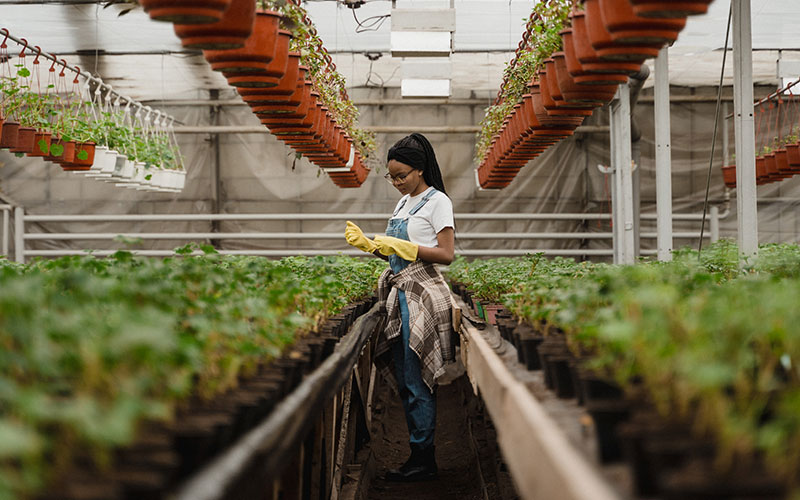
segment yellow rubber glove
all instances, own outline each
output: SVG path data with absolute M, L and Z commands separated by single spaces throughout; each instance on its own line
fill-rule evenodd
M 414 261 L 417 259 L 419 246 L 416 244 L 409 241 L 393 237 L 381 235 L 376 235 L 374 241 L 377 245 L 379 252 L 385 256 L 395 254 L 407 261 Z
M 357 225 L 350 221 L 346 221 L 346 227 L 344 235 L 347 243 L 367 253 L 373 253 L 378 247 L 375 242 L 366 237 L 362 231 Z

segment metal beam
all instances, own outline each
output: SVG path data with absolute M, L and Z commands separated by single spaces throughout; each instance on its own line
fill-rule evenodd
M 734 106 L 737 189 L 738 235 L 739 251 L 746 256 L 757 255 L 758 249 L 757 192 L 756 188 L 754 112 L 752 47 L 751 0 L 732 0 L 733 48 Z
M 655 61 L 655 107 L 656 171 L 657 246 L 659 261 L 672 261 L 673 238 L 672 233 L 672 201 L 671 166 L 671 127 L 669 77 L 669 50 L 666 46 L 660 52 Z
M 612 137 L 611 145 L 612 151 L 612 162 L 614 167 L 617 192 L 617 202 L 613 209 L 617 226 L 618 239 L 615 243 L 615 263 L 624 264 L 633 264 L 635 260 L 635 244 L 633 204 L 633 172 L 631 142 L 630 88 L 625 84 L 618 87 L 616 98 L 610 106 Z

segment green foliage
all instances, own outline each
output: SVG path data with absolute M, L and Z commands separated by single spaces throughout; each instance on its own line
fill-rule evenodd
M 568 24 L 568 15 L 573 3 L 572 0 L 543 0 L 534 3 L 531 16 L 526 29 L 530 27 L 530 37 L 527 43 L 518 53 L 513 63 L 509 61 L 504 70 L 504 83 L 500 90 L 498 103 L 486 108 L 485 115 L 480 124 L 481 130 L 476 137 L 476 150 L 475 157 L 476 163 L 480 163 L 488 150 L 495 135 L 499 132 L 505 118 L 517 103 L 522 102 L 522 96 L 527 93 L 527 86 L 533 79 L 536 72 L 551 55 L 561 49 L 562 40 L 559 34 Z
M 190 395 L 207 399 L 235 385 L 239 374 L 253 373 L 257 366 L 279 356 L 297 337 L 318 328 L 327 317 L 340 311 L 344 304 L 372 293 L 384 264 L 376 259 L 362 260 L 343 257 L 293 257 L 277 261 L 251 257 L 222 257 L 212 247 L 189 245 L 179 250 L 180 258 L 144 259 L 123 251 L 106 260 L 86 256 L 37 261 L 27 266 L 0 260 L 0 487 L 0 498 L 30 497 L 50 478 L 63 471 L 78 449 L 89 454 L 101 468 L 110 462 L 113 448 L 132 442 L 139 422 L 150 419 L 170 419 L 175 406 Z
M 753 458 L 754 454 L 766 457 L 771 468 L 795 485 L 800 464 L 800 390 L 800 307 L 800 246 L 793 244 L 771 244 L 761 247 L 758 258 L 742 262 L 735 244 L 723 240 L 700 253 L 686 249 L 674 252 L 673 262 L 651 262 L 630 266 L 578 263 L 568 259 L 498 259 L 468 263 L 462 259 L 451 265 L 450 278 L 466 284 L 481 297 L 501 300 L 515 315 L 533 325 L 557 328 L 566 333 L 569 346 L 590 367 L 629 389 L 643 390 L 658 411 L 666 417 L 688 420 L 697 434 L 712 437 L 718 445 L 718 463 L 721 467 Z
M 365 159 L 370 157 L 377 149 L 374 133 L 358 128 L 357 124 L 359 113 L 357 108 L 349 98 L 346 91 L 346 82 L 344 78 L 329 61 L 330 57 L 325 49 L 316 29 L 310 21 L 304 8 L 297 2 L 290 0 L 259 0 L 259 7 L 276 11 L 282 15 L 282 27 L 292 32 L 293 37 L 290 43 L 290 50 L 300 52 L 302 65 L 308 67 L 308 79 L 312 81 L 315 89 L 320 95 L 320 99 L 328 109 L 341 127 L 354 140 L 354 146 Z

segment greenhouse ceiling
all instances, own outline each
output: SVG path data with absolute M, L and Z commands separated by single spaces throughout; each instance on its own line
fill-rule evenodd
M 212 71 L 197 53 L 183 50 L 169 23 L 154 22 L 139 8 L 123 16 L 118 15 L 125 7 L 115 5 L 105 8 L 100 4 L 87 4 L 85 0 L 71 1 L 0 0 L 0 19 L 13 35 L 25 38 L 49 52 L 62 55 L 70 62 L 99 75 L 119 91 L 137 99 L 150 100 L 207 97 L 206 89 L 228 89 L 225 79 Z M 453 0 L 456 16 L 452 62 L 452 96 L 457 97 L 490 97 L 496 92 L 501 80 L 502 68 L 511 57 L 519 41 L 532 4 L 531 0 Z M 400 85 L 400 58 L 392 58 L 389 51 L 391 18 L 375 25 L 375 30 L 357 33 L 357 20 L 366 26 L 371 17 L 390 14 L 392 2 L 388 0 L 369 0 L 358 9 L 349 9 L 340 2 L 323 0 L 304 3 L 341 72 L 351 87 L 380 86 L 396 87 Z M 729 1 L 716 0 L 707 15 L 690 19 L 678 42 L 671 50 L 670 77 L 672 85 L 693 86 L 715 85 L 718 79 Z M 796 0 L 752 0 L 754 63 L 754 78 L 757 83 L 777 83 L 776 59 L 800 60 L 800 8 Z M 449 6 L 449 2 L 399 0 L 397 7 Z M 728 78 L 733 74 L 729 59 Z

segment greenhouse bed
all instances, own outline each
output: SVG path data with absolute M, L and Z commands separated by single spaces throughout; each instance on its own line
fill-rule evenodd
M 563 452 L 536 453 L 537 461 L 515 473 L 515 480 L 521 492 L 532 479 L 530 470 L 543 468 L 551 472 L 535 477 L 558 485 L 563 476 L 569 477 L 573 467 L 578 471 L 574 480 L 579 483 L 606 482 L 614 489 L 609 498 L 714 499 L 769 499 L 786 498 L 787 486 L 772 476 L 758 456 L 740 464 L 722 464 L 728 471 L 719 474 L 718 451 L 712 439 L 692 435 L 691 422 L 661 417 L 641 389 L 634 387 L 624 391 L 615 383 L 586 367 L 590 357 L 577 358 L 567 346 L 563 331 L 545 333 L 543 325 L 533 326 L 515 317 L 502 306 L 495 304 L 481 304 L 467 288 L 453 283 L 453 291 L 462 299 L 461 305 L 483 331 L 468 326 L 461 333 L 470 340 L 479 335 L 493 345 L 494 355 L 505 364 L 509 373 L 534 396 L 537 402 L 558 427 L 561 434 L 554 441 L 568 442 L 583 459 L 571 458 L 571 465 L 552 457 Z M 499 439 L 507 459 L 530 457 L 531 451 L 518 433 L 513 439 Z M 573 486 L 568 498 L 601 498 L 596 490 L 585 497 L 584 486 Z M 485 400 L 492 397 L 485 394 L 499 392 L 496 387 L 480 387 Z M 501 403 L 494 403 L 507 414 L 510 410 Z M 548 432 L 531 427 L 530 432 Z M 541 490 L 541 485 L 528 487 Z
M 236 387 L 210 400 L 192 398 L 184 408 L 179 409 L 173 422 L 148 422 L 143 425 L 133 444 L 114 451 L 114 466 L 109 470 L 98 470 L 89 457 L 77 456 L 73 466 L 39 498 L 67 500 L 157 499 L 174 497 L 175 491 L 191 481 L 195 475 L 202 475 L 202 469 L 210 460 L 222 454 L 250 431 L 271 417 L 272 413 L 328 358 L 357 319 L 369 311 L 375 301 L 375 296 L 347 305 L 342 312 L 328 319 L 319 331 L 299 340 L 279 358 L 259 367 L 255 375 L 242 378 Z M 294 451 L 294 443 L 283 440 L 273 459 L 271 468 L 260 467 L 259 474 L 269 476 L 277 474 L 285 463 L 275 463 L 275 458 L 284 458 L 288 450 Z M 341 384 L 326 387 L 325 395 L 315 395 L 325 401 L 332 398 Z M 319 404 L 300 405 L 299 410 L 308 413 L 320 410 Z M 306 421 L 306 415 L 292 413 L 291 419 Z M 352 362 L 340 369 L 347 375 L 352 371 Z M 369 324 L 371 334 L 375 326 L 374 321 Z M 366 339 L 362 338 L 356 356 Z

